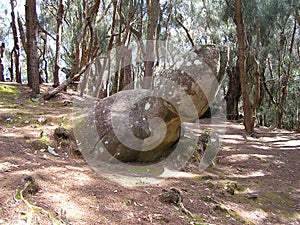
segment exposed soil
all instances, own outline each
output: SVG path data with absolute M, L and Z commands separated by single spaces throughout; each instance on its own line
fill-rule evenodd
M 75 141 L 72 136 L 65 140 L 53 136 L 55 129 L 62 126 L 70 131 L 72 127 L 71 112 L 72 92 L 65 93 L 48 102 L 41 103 L 31 98 L 29 90 L 26 86 L 0 82 L 0 224 L 72 224 L 76 225 L 87 224 L 173 224 L 276 224 L 295 225 L 300 224 L 300 133 L 283 130 L 274 130 L 264 127 L 256 127 L 256 138 L 245 136 L 242 124 L 235 122 L 226 122 L 225 134 L 215 164 L 204 172 L 199 172 L 197 163 L 191 162 L 175 177 L 166 179 L 158 184 L 146 184 L 135 186 L 123 186 L 92 170 L 78 152 Z M 160 201 L 160 194 L 173 187 L 180 190 L 184 207 L 192 213 L 192 217 L 187 215 L 174 204 L 168 204 Z M 26 186 L 29 175 L 34 178 L 34 185 L 38 185 L 38 191 L 25 194 Z M 203 130 L 209 126 L 209 120 L 205 119 L 201 121 Z M 58 155 L 48 152 L 47 146 L 53 147 Z M 194 129 L 188 125 L 186 129 Z M 44 85 L 44 89 L 50 88 Z

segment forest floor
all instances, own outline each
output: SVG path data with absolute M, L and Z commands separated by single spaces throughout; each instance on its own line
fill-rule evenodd
M 47 102 L 43 103 L 31 98 L 29 90 L 26 86 L 9 83 L 0 83 L 0 224 L 72 224 L 76 225 L 87 224 L 170 224 L 174 225 L 191 224 L 276 224 L 295 225 L 300 223 L 300 133 L 283 130 L 272 130 L 266 127 L 256 127 L 257 138 L 244 137 L 242 124 L 235 122 L 226 122 L 226 132 L 223 136 L 222 147 L 218 154 L 215 165 L 200 173 L 196 164 L 190 161 L 177 177 L 168 178 L 157 184 L 145 184 L 137 186 L 123 186 L 94 171 L 78 153 L 74 140 L 62 141 L 54 137 L 54 131 L 57 127 L 72 128 L 71 116 L 72 112 L 72 92 L 61 94 Z M 168 190 L 173 187 L 180 190 L 185 208 L 191 212 L 192 216 L 186 215 L 175 205 L 163 203 L 159 199 L 164 190 Z M 49 151 L 48 146 L 54 147 L 55 151 Z M 204 126 L 208 122 L 203 120 Z

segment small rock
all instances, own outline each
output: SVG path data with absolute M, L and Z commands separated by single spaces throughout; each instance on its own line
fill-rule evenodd
M 23 191 L 24 198 L 25 197 L 29 195 L 32 195 L 30 196 L 37 194 L 40 189 L 40 188 L 33 177 L 32 176 L 28 176 L 24 178 L 25 185 Z
M 60 139 L 68 139 L 70 136 L 70 132 L 66 129 L 62 127 L 57 127 L 59 128 L 56 128 L 54 132 L 54 136 Z
M 42 117 L 40 117 L 36 120 L 38 120 L 38 122 L 42 124 L 46 122 L 46 118 Z
M 246 196 L 248 199 L 255 200 L 259 197 L 258 196 L 257 194 L 251 194 Z
M 180 190 L 179 190 L 175 188 L 171 188 L 171 189 L 167 191 L 168 190 L 162 190 L 165 192 L 159 195 L 159 200 L 162 202 L 170 204 L 176 204 L 176 205 L 180 203 L 182 200 L 182 198 Z

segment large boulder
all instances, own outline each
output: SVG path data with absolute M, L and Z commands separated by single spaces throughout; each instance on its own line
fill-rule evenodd
M 171 153 L 170 147 L 179 139 L 181 121 L 176 109 L 167 101 L 148 90 L 139 89 L 137 90 L 125 90 L 104 99 L 97 104 L 95 110 L 95 121 L 98 134 L 103 145 L 113 158 L 123 162 L 152 162 L 166 156 Z
M 97 154 L 92 154 L 95 161 L 98 155 L 108 157 L 108 159 L 118 160 L 122 162 L 155 162 L 171 154 L 180 136 L 181 123 L 187 121 L 192 121 L 202 116 L 208 109 L 218 90 L 220 83 L 224 76 L 228 60 L 228 48 L 220 47 L 213 45 L 206 45 L 195 48 L 191 51 L 180 56 L 180 60 L 171 68 L 162 72 L 160 75 L 155 78 L 151 90 L 138 89 L 132 90 L 125 90 L 99 101 L 96 105 L 95 110 L 94 121 L 99 139 L 95 145 L 94 149 Z M 101 143 L 99 148 L 97 143 Z
M 163 87 L 168 89 L 168 93 L 173 93 L 172 100 L 176 104 L 175 107 L 180 109 L 181 115 L 183 121 L 192 121 L 203 116 L 208 109 L 211 103 L 215 97 L 220 85 L 220 83 L 223 79 L 227 66 L 229 58 L 229 47 L 212 45 L 204 45 L 196 47 L 189 52 L 182 55 L 180 61 L 175 64 L 173 68 L 163 71 L 161 75 L 156 78 L 155 83 L 155 87 Z M 165 83 L 170 83 L 171 80 L 175 85 L 165 85 Z M 182 88 L 186 92 L 182 95 Z M 191 106 L 191 102 L 191 98 L 193 106 Z M 196 113 L 192 112 L 196 109 Z

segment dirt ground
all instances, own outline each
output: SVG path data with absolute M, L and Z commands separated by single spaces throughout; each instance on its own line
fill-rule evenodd
M 234 122 L 226 122 L 225 132 L 215 165 L 200 173 L 196 163 L 190 162 L 176 176 L 155 184 L 141 184 L 137 186 L 124 186 L 94 171 L 79 154 L 74 140 L 64 141 L 54 137 L 54 132 L 57 127 L 72 128 L 71 111 L 72 94 L 65 93 L 48 102 L 41 103 L 31 97 L 27 86 L 9 83 L 0 83 L 0 224 L 72 224 L 76 225 L 87 224 L 165 224 L 180 225 L 196 224 L 270 224 L 300 225 L 300 133 L 283 130 L 272 130 L 266 127 L 256 127 L 256 138 L 244 136 L 242 123 Z M 193 215 L 187 215 L 178 206 L 161 202 L 159 196 L 174 187 L 180 191 L 184 206 Z M 201 121 L 204 130 L 208 127 L 208 119 Z M 33 180 L 30 185 L 38 188 L 32 190 L 28 189 L 29 179 Z M 49 152 L 47 146 L 52 146 L 55 152 Z

